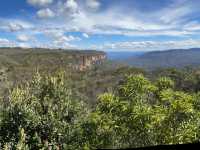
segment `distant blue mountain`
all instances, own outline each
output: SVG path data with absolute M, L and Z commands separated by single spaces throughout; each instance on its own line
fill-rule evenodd
M 193 48 L 189 49 L 176 49 L 161 51 L 156 51 L 148 52 L 130 57 L 125 60 L 122 60 L 122 62 L 132 66 L 139 67 L 147 69 L 166 68 L 170 67 L 181 68 L 186 66 L 190 66 L 195 67 L 200 66 L 200 48 Z
M 137 51 L 133 52 L 125 52 L 119 51 L 121 52 L 114 51 L 116 52 L 106 52 L 107 54 L 107 58 L 110 60 L 120 61 L 124 61 L 130 58 L 142 55 L 146 52 L 141 52 Z

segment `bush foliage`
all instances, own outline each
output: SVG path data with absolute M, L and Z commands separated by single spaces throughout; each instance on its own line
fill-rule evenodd
M 0 137 L 1 149 L 9 150 L 10 149 L 23 150 L 34 149 L 32 150 L 41 149 L 43 150 L 48 149 L 85 149 L 108 148 L 122 148 L 139 147 L 163 144 L 177 144 L 194 142 L 198 142 L 200 138 L 199 130 L 200 128 L 200 93 L 189 93 L 175 89 L 175 82 L 168 77 L 159 77 L 156 81 L 152 82 L 141 74 L 137 75 L 128 75 L 115 91 L 98 95 L 98 103 L 91 108 L 74 89 L 72 91 L 69 85 L 70 82 L 63 71 L 53 76 L 42 76 L 37 73 L 33 80 L 15 88 L 10 92 L 8 100 L 1 100 L 2 105 L 0 108 Z

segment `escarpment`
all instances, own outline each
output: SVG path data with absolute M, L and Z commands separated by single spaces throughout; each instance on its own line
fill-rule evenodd
M 15 69 L 18 68 L 30 68 L 28 69 L 35 68 L 44 68 L 49 69 L 61 67 L 64 68 L 68 67 L 73 69 L 82 71 L 91 67 L 95 64 L 100 64 L 106 59 L 106 55 L 105 52 L 92 50 L 66 50 L 54 49 L 56 50 L 45 49 L 35 48 L 35 49 L 9 48 L 0 48 L 0 67 Z
M 91 54 L 87 55 L 88 54 L 82 55 L 84 54 L 77 56 L 78 63 L 75 65 L 74 66 L 75 69 L 82 71 L 86 69 L 90 68 L 94 65 L 97 64 L 101 64 L 106 58 L 106 54 L 102 52 L 101 53 L 99 52 L 95 54 Z

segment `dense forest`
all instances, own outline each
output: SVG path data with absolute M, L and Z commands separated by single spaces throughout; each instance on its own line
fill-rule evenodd
M 7 88 L 3 88 L 0 99 L 1 103 L 0 110 L 0 149 L 7 150 L 11 149 L 22 150 L 53 149 L 57 150 L 66 149 L 128 148 L 145 147 L 147 146 L 177 144 L 199 142 L 200 138 L 199 130 L 200 126 L 199 122 L 200 114 L 200 69 L 186 67 L 182 69 L 169 68 L 159 69 L 148 71 L 138 68 L 130 67 L 114 63 L 110 61 L 105 61 L 104 63 L 95 65 L 89 69 L 82 71 L 74 70 L 60 66 L 48 72 L 48 67 L 32 70 L 29 77 L 19 76 L 17 84 L 8 84 Z M 16 80 L 16 78 L 9 78 L 2 82 L 5 84 L 11 80 Z M 0 75 L 3 79 L 3 73 Z

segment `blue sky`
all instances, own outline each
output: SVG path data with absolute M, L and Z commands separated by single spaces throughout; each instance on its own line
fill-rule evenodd
M 161 50 L 177 48 L 185 48 L 200 47 L 200 3 L 196 0 L 7 0 L 0 2 L 0 47 L 33 47 L 75 49 L 95 49 L 109 51 L 142 51 Z

